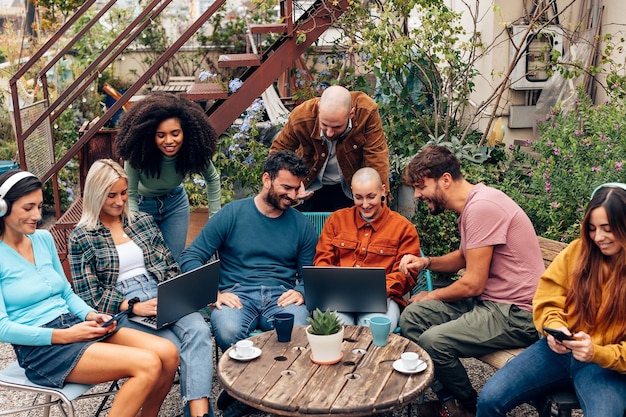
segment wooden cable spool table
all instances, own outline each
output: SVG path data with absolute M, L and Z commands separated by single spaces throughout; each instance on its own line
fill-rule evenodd
M 358 326 L 346 326 L 342 350 L 343 356 L 339 363 L 332 365 L 320 365 L 312 363 L 304 326 L 298 326 L 293 329 L 292 340 L 286 343 L 279 343 L 274 330 L 250 338 L 256 347 L 261 349 L 261 354 L 255 359 L 244 361 L 232 359 L 230 348 L 222 355 L 218 363 L 217 375 L 222 386 L 231 396 L 259 410 L 281 416 L 364 416 L 387 412 L 415 401 L 432 381 L 434 372 L 432 361 L 426 352 L 414 342 L 395 334 L 390 334 L 387 345 L 383 347 L 373 346 L 369 328 Z M 408 351 L 417 352 L 426 365 L 426 370 L 409 374 L 399 372 L 392 366 L 401 354 Z

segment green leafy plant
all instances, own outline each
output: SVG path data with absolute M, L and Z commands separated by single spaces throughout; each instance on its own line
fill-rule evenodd
M 581 88 L 574 108 L 569 111 L 555 108 L 539 122 L 540 140 L 527 140 L 526 144 L 535 154 L 529 155 L 518 148 L 511 149 L 511 156 L 503 170 L 505 174 L 501 188 L 515 199 L 530 217 L 538 234 L 553 239 L 567 242 L 579 236 L 579 224 L 592 191 L 597 186 L 606 182 L 624 182 L 623 166 L 626 161 L 626 103 L 620 99 L 609 101 L 596 106 Z
M 337 333 L 342 328 L 342 324 L 336 312 L 328 309 L 323 312 L 318 308 L 317 308 L 312 316 L 307 319 L 310 325 L 309 333 L 316 335 L 331 335 Z

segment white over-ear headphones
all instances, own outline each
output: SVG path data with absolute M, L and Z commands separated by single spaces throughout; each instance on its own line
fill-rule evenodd
M 11 188 L 21 180 L 25 178 L 31 177 L 35 177 L 32 173 L 25 171 L 21 171 L 9 177 L 0 187 L 0 217 L 4 217 L 9 210 L 10 205 L 4 198 Z
M 619 188 L 626 190 L 626 184 L 622 183 L 612 182 L 610 183 L 606 183 L 599 186 L 594 189 L 591 195 L 590 199 L 593 199 L 594 195 L 601 189 L 606 187 L 610 187 Z

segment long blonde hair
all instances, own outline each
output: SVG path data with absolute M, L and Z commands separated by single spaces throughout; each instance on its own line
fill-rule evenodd
M 116 162 L 110 159 L 102 159 L 94 162 L 90 168 L 86 178 L 83 194 L 83 207 L 82 214 L 77 226 L 83 226 L 90 230 L 94 230 L 98 227 L 100 214 L 105 201 L 113 185 L 120 179 L 128 180 L 127 174 L 121 166 Z M 130 210 L 126 201 L 122 215 L 122 222 L 126 219 L 130 222 L 134 221 L 134 216 Z

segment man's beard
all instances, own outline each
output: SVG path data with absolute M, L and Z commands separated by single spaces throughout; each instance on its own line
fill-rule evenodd
M 280 195 L 275 192 L 273 186 L 271 186 L 267 194 L 266 201 L 273 207 L 278 210 L 285 211 L 293 204 L 293 200 L 285 196 Z M 284 198 L 290 201 L 291 203 L 286 207 L 282 206 L 281 203 L 281 199 Z

